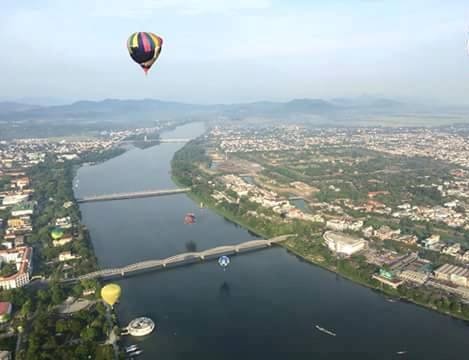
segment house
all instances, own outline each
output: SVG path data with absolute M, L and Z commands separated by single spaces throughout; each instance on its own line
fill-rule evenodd
M 374 236 L 383 241 L 384 240 L 388 240 L 396 238 L 400 233 L 400 229 L 394 230 L 389 227 L 390 226 L 384 225 L 374 232 Z
M 73 239 L 73 237 L 71 236 L 65 236 L 60 239 L 56 240 L 53 240 L 53 246 L 55 247 L 62 246 L 66 244 L 71 242 Z
M 70 216 L 56 219 L 55 224 L 56 227 L 59 227 L 63 229 L 68 229 L 72 227 L 72 224 Z
M 60 253 L 58 259 L 61 263 L 62 262 L 70 260 L 78 259 L 79 257 L 71 253 L 71 251 L 67 251 Z

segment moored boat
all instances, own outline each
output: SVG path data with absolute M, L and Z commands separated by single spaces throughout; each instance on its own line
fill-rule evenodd
M 318 325 L 314 326 L 320 331 L 334 337 L 336 336 L 336 333 L 333 332 L 322 327 Z
M 131 345 L 125 348 L 126 353 L 134 352 L 135 351 L 139 350 L 138 346 L 136 345 Z

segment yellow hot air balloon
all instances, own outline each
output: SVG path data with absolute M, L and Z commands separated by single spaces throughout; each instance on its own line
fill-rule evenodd
M 121 287 L 118 285 L 113 283 L 105 286 L 101 289 L 101 296 L 104 302 L 108 304 L 112 307 L 113 307 L 120 297 L 121 293 Z

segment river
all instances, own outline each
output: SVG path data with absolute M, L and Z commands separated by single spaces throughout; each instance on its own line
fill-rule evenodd
M 387 301 L 384 296 L 303 261 L 279 246 L 233 257 L 230 266 L 224 272 L 215 261 L 150 273 L 118 280 L 124 292 L 116 310 L 123 325 L 138 316 L 149 316 L 156 322 L 158 330 L 144 339 L 125 339 L 125 343 L 139 343 L 144 352 L 140 359 L 357 359 L 464 359 L 469 353 L 469 324 L 408 303 Z M 100 267 L 120 266 L 142 260 L 163 258 L 195 248 L 200 250 L 225 244 L 244 242 L 256 238 L 251 233 L 207 209 L 202 209 L 184 194 L 164 197 L 81 204 L 84 225 L 88 226 Z M 77 197 L 96 194 L 175 187 L 170 178 L 170 159 L 182 145 L 169 143 L 142 150 L 134 148 L 118 157 L 97 165 L 80 167 L 75 180 L 79 184 L 75 191 Z M 167 138 L 195 137 L 204 131 L 203 124 L 188 124 L 163 135 Z M 195 225 L 183 225 L 184 215 L 193 211 L 198 218 Z M 335 338 L 315 329 L 316 324 L 336 332 Z M 397 351 L 407 351 L 406 355 L 396 355 Z

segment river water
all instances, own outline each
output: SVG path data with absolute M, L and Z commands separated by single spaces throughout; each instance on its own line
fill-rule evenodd
M 466 359 L 469 355 L 469 325 L 408 303 L 387 301 L 383 296 L 305 262 L 281 248 L 277 247 L 233 257 L 228 269 L 224 272 L 215 261 L 144 274 L 117 281 L 124 291 L 117 310 L 120 321 L 125 324 L 137 316 L 149 316 L 157 323 L 157 331 L 145 338 L 126 338 L 125 343 L 139 343 L 144 352 L 140 359 L 418 359 Z M 89 228 L 100 268 L 119 266 L 143 260 L 163 258 L 193 249 L 201 250 L 225 244 L 232 244 L 255 239 L 253 234 L 206 209 L 201 209 L 186 194 L 164 197 L 81 204 L 83 223 Z M 135 149 L 99 165 L 82 167 L 77 174 L 78 185 L 75 189 L 77 197 L 88 195 L 139 190 L 175 188 L 170 178 L 170 159 L 183 144 L 164 144 L 144 150 Z M 188 124 L 163 135 L 167 138 L 196 137 L 204 131 L 203 124 Z M 195 212 L 198 222 L 193 225 L 183 225 L 186 212 Z M 316 324 L 336 332 L 335 338 L 315 329 Z M 397 355 L 397 351 L 407 351 L 406 355 Z

